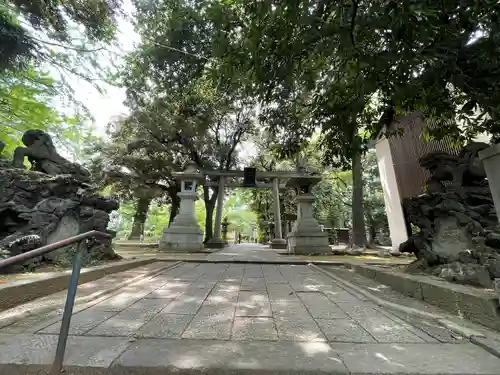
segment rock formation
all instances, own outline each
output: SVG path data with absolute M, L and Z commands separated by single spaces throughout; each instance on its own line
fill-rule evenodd
M 87 183 L 89 175 L 81 166 L 68 161 L 57 154 L 50 138 L 46 133 L 36 130 L 30 130 L 23 135 L 23 143 L 29 147 L 16 149 L 13 162 L 8 163 L 6 158 L 0 156 L 0 259 L 21 253 L 92 230 L 106 232 L 111 212 L 119 207 L 116 201 L 98 195 Z M 34 267 L 41 262 L 49 262 L 70 266 L 76 246 L 67 246 L 18 267 L 13 267 L 8 271 L 18 271 L 24 266 Z M 85 260 L 86 264 L 105 259 L 113 259 L 118 257 L 112 249 L 110 240 L 99 240 L 95 239 L 88 242 L 88 251 Z M 31 170 L 25 170 L 24 157 L 28 158 L 32 166 Z
M 452 155 L 441 152 L 431 152 L 420 159 L 420 165 L 432 173 L 426 184 L 426 191 L 423 195 L 403 200 L 403 207 L 410 225 L 420 228 L 419 232 L 414 234 L 404 243 L 400 245 L 400 251 L 414 253 L 418 259 L 408 266 L 407 272 L 423 272 L 432 274 L 454 282 L 491 288 L 493 278 L 500 278 L 500 231 L 494 205 L 490 192 L 484 169 L 477 155 L 479 151 L 488 147 L 486 143 L 471 143 L 463 148 L 459 155 Z

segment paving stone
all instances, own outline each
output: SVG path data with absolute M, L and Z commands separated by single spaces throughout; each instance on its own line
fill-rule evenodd
M 274 321 L 272 318 L 262 318 L 252 317 L 248 318 L 244 317 L 236 317 L 233 325 L 231 338 L 234 340 L 279 340 Z
M 304 281 L 295 280 L 290 282 L 291 287 L 297 292 L 319 292 L 321 289 L 321 285 L 315 283 Z
M 246 265 L 245 267 L 244 274 L 244 278 L 262 278 L 264 277 L 261 265 Z
M 350 303 L 354 304 L 360 301 L 360 298 L 349 292 L 341 289 L 324 289 L 323 292 L 332 302 L 337 303 Z
M 127 310 L 121 312 L 93 328 L 84 335 L 89 336 L 112 336 L 123 337 L 135 335 L 140 328 L 160 311 L 148 309 L 142 310 L 139 308 Z
M 321 293 L 297 293 L 298 296 L 307 308 L 312 316 L 315 318 L 324 319 L 343 319 L 348 318 L 345 312 L 341 310 L 338 306 L 329 300 L 326 296 Z
M 274 317 L 283 318 L 287 318 L 291 320 L 296 319 L 310 319 L 311 315 L 298 298 L 297 300 L 291 301 L 275 300 L 271 300 L 271 306 L 272 312 Z
M 208 291 L 212 290 L 217 283 L 219 281 L 200 282 L 196 281 L 191 284 L 188 287 L 186 291 L 204 290 Z
M 194 297 L 187 294 L 178 297 L 167 305 L 162 311 L 164 313 L 173 314 L 194 315 L 199 309 L 204 301 L 204 297 Z
M 173 301 L 165 299 L 143 299 L 130 306 L 126 309 L 119 313 L 124 316 L 136 316 L 148 320 L 150 319 L 170 305 Z
M 0 334 L 0 363 L 4 364 L 8 363 L 15 364 L 50 364 L 53 362 L 58 338 L 57 335 L 41 335 L 20 334 L 16 335 L 8 334 Z M 126 349 L 130 346 L 130 340 L 121 338 L 102 337 L 96 338 L 77 336 L 69 336 L 66 349 L 64 364 L 77 366 L 108 367 Z
M 136 341 L 119 357 L 113 366 L 140 366 L 161 367 L 165 369 L 163 373 L 178 372 L 187 373 L 189 370 L 207 374 L 246 373 L 250 374 L 252 369 L 255 373 L 272 374 L 294 374 L 317 373 L 337 375 L 349 375 L 346 368 L 333 350 L 325 343 L 314 342 L 310 343 L 274 342 L 215 341 L 209 340 L 154 340 L 150 339 Z
M 379 342 L 384 342 L 389 343 L 393 342 L 410 343 L 424 343 L 425 340 L 408 330 L 403 326 L 398 324 L 392 320 L 380 314 L 378 314 L 362 319 L 355 319 L 355 321 L 371 334 Z
M 178 281 L 174 282 L 169 282 L 164 285 L 160 288 L 156 289 L 146 296 L 146 298 L 163 298 L 170 299 L 175 298 L 187 291 L 190 284 L 189 282 L 183 282 Z
M 242 281 L 240 289 L 244 291 L 251 291 L 266 292 L 267 288 L 265 282 L 263 278 L 244 278 Z
M 292 341 L 306 341 L 317 342 L 326 341 L 326 338 L 316 323 L 312 318 L 308 319 L 300 319 L 302 320 L 295 319 L 291 320 L 287 318 L 276 318 L 275 321 L 278 334 L 279 340 Z
M 118 312 L 121 311 L 138 301 L 142 298 L 131 297 L 129 293 L 118 293 L 107 299 L 95 305 L 101 310 Z
M 231 304 L 235 306 L 237 302 L 239 293 L 239 291 L 235 291 L 233 292 L 218 292 L 209 294 L 206 299 L 205 298 L 204 304 L 209 305 L 224 305 Z
M 358 300 L 354 302 L 337 302 L 336 304 L 340 309 L 346 313 L 351 317 L 355 319 L 364 319 L 373 316 L 377 315 L 381 315 L 378 310 L 378 306 L 370 302 L 366 302 Z
M 224 281 L 224 282 L 217 283 L 210 293 L 211 295 L 220 293 L 224 294 L 225 293 L 234 294 L 238 294 L 240 290 L 240 282 L 228 282 Z
M 28 317 L 18 321 L 13 324 L 7 326 L 0 329 L 0 333 L 7 333 L 11 334 L 24 333 L 33 333 L 50 325 L 55 323 L 62 318 L 62 314 L 43 313 Z
M 241 291 L 239 295 L 238 304 L 236 312 L 236 316 L 252 316 L 271 317 L 272 315 L 269 299 L 267 294 L 261 293 Z
M 195 315 L 182 315 L 166 314 L 162 312 L 155 317 L 140 328 L 137 334 L 138 337 L 145 338 L 180 338 L 186 328 Z
M 280 275 L 281 276 L 275 275 L 277 276 L 267 277 L 265 278 L 265 282 L 267 287 L 269 288 L 270 285 L 277 284 L 288 284 L 288 280 L 285 279 L 284 276 Z
M 395 374 L 436 375 L 446 374 L 463 375 L 494 375 L 499 373 L 500 359 L 472 344 L 462 344 L 458 345 L 452 344 L 356 344 L 348 344 L 332 343 L 331 347 L 338 354 L 352 374 L 364 374 L 391 375 Z
M 370 343 L 376 342 L 376 340 L 362 327 L 354 321 L 350 319 L 337 319 L 333 320 L 319 319 L 315 320 L 329 341 L 336 342 Z
M 184 339 L 206 339 L 229 340 L 231 335 L 231 329 L 233 321 L 233 318 L 228 318 L 221 314 L 222 315 L 210 315 L 208 316 L 196 315 L 184 332 L 181 337 Z
M 95 310 L 85 310 L 73 315 L 71 319 L 70 326 L 69 334 L 74 335 L 82 335 L 93 328 L 110 318 L 116 314 L 116 312 L 111 312 Z M 58 334 L 62 325 L 60 321 L 39 331 L 39 333 L 54 334 Z
M 392 320 L 398 325 L 403 327 L 409 331 L 423 339 L 425 342 L 432 343 L 447 342 L 445 341 L 441 341 L 432 336 L 428 334 L 426 330 L 421 329 L 415 325 L 410 324 L 409 322 L 386 310 L 380 307 L 380 308 L 376 309 L 382 314 L 386 316 Z M 457 343 L 464 342 L 457 340 Z M 448 342 L 452 342 L 450 339 Z M 438 324 L 432 322 L 436 325 Z
M 237 305 L 236 302 L 227 302 L 229 303 L 211 304 L 204 303 L 198 311 L 196 315 L 202 317 L 208 317 L 213 316 L 224 317 L 228 319 L 233 319 L 235 315 L 235 310 Z

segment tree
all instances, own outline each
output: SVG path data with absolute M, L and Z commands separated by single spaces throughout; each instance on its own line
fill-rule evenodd
M 109 193 L 124 201 L 133 201 L 135 210 L 133 223 L 129 237 L 131 239 L 136 239 L 143 235 L 150 205 L 153 200 L 171 204 L 170 220 L 174 219 L 177 213 L 179 205 L 179 199 L 177 195 L 179 188 L 178 184 L 172 176 L 172 172 L 183 162 L 176 159 L 175 154 L 166 152 L 162 145 L 155 143 L 149 143 L 142 137 L 141 148 L 136 144 L 129 144 L 130 136 L 141 136 L 142 129 L 129 118 L 119 118 L 108 126 L 109 142 L 97 145 L 96 154 L 92 161 L 91 168 L 96 179 L 101 185 L 111 188 Z
M 6 154 L 11 155 L 15 148 L 21 145 L 22 134 L 29 129 L 39 129 L 47 132 L 53 136 L 57 145 L 65 147 L 72 152 L 77 150 L 81 144 L 82 140 L 88 137 L 89 128 L 80 115 L 66 115 L 54 108 L 53 101 L 57 94 L 57 85 L 51 77 L 37 69 L 33 67 L 22 72 L 6 72 L 0 75 L 0 139 L 6 146 L 5 150 Z
M 254 128 L 255 101 L 242 95 L 236 90 L 227 90 L 218 80 L 204 71 L 209 68 L 202 59 L 194 58 L 195 52 L 179 53 L 175 46 L 183 43 L 187 39 L 202 46 L 211 36 L 203 15 L 196 12 L 196 3 L 193 8 L 189 6 L 190 2 L 171 0 L 165 0 L 152 3 L 138 0 L 134 3 L 137 8 L 136 29 L 141 36 L 141 42 L 136 51 L 129 55 L 121 75 L 122 84 L 127 88 L 127 103 L 134 111 L 134 120 L 148 131 L 147 137 L 192 161 L 201 169 L 228 170 L 237 164 L 237 147 Z M 219 188 L 204 185 L 203 192 L 206 212 L 205 241 L 211 239 L 213 232 L 212 218 Z
M 84 40 L 81 46 L 74 46 L 75 40 L 72 31 L 77 27 L 83 28 L 86 39 L 91 42 L 102 41 L 110 42 L 114 36 L 116 17 L 120 10 L 121 0 L 69 1 L 65 0 L 47 1 L 36 0 L 27 2 L 23 0 L 8 0 L 0 5 L 0 50 L 2 57 L 0 64 L 0 72 L 5 69 L 20 69 L 28 62 L 50 62 L 60 66 L 62 61 L 57 59 L 52 47 L 63 47 L 74 51 L 87 52 Z
M 364 208 L 365 216 L 370 235 L 368 243 L 373 244 L 377 241 L 380 234 L 385 235 L 388 231 L 388 221 L 385 207 L 384 196 L 380 179 L 376 154 L 373 149 L 367 152 L 366 152 L 363 159 L 363 164 L 364 168 L 363 179 L 365 185 L 364 200 Z
M 498 17 L 500 5 L 493 1 L 471 2 L 448 2 L 346 1 L 328 2 L 317 0 L 289 2 L 253 2 L 243 1 L 198 3 L 189 9 L 189 13 L 206 15 L 203 42 L 187 38 L 173 47 L 182 52 L 195 51 L 193 60 L 207 66 L 206 59 L 210 62 L 210 72 L 226 85 L 243 86 L 248 94 L 259 98 L 262 108 L 262 122 L 273 133 L 280 137 L 284 152 L 295 152 L 320 127 L 327 160 L 353 170 L 353 242 L 361 247 L 365 243 L 362 204 L 362 171 L 360 157 L 365 150 L 367 141 L 395 119 L 397 114 L 422 109 L 435 136 L 454 135 L 459 139 L 468 138 L 481 131 L 498 132 L 499 96 L 500 90 L 496 84 L 500 75 Z M 198 25 L 202 16 L 192 17 Z

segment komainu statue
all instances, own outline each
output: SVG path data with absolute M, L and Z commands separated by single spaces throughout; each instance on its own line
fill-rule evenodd
M 106 232 L 112 236 L 115 232 L 108 230 L 111 213 L 119 207 L 118 201 L 100 195 L 90 184 L 90 174 L 78 164 L 72 163 L 57 153 L 50 136 L 45 132 L 38 130 L 29 130 L 22 136 L 22 141 L 26 147 L 19 147 L 15 149 L 12 161 L 1 155 L 5 145 L 0 141 L 0 259 L 6 258 L 92 230 Z M 27 268 L 35 268 L 41 263 L 47 263 L 70 266 L 76 247 L 71 245 L 26 262 L 21 265 L 0 269 L 0 273 L 7 272 L 19 272 Z M 111 239 L 93 239 L 86 242 L 87 251 L 83 260 L 86 265 L 120 257 L 113 251 Z M 24 165 L 25 157 L 31 164 L 31 169 L 27 171 Z
M 408 240 L 400 245 L 400 251 L 414 253 L 418 260 L 409 266 L 408 271 L 430 273 L 453 282 L 476 285 L 490 288 L 494 279 L 500 277 L 500 229 L 484 168 L 478 156 L 479 151 L 489 147 L 487 143 L 474 142 L 465 146 L 457 156 L 442 152 L 431 152 L 420 159 L 420 165 L 429 171 L 430 176 L 426 183 L 426 191 L 420 196 L 403 199 L 403 206 L 407 219 L 412 226 L 420 229 L 412 234 Z
M 80 166 L 67 160 L 58 154 L 54 146 L 50 135 L 40 130 L 28 130 L 23 134 L 22 141 L 26 147 L 17 147 L 14 153 L 13 164 L 14 168 L 25 168 L 24 163 L 25 156 L 27 157 L 32 166 L 32 170 L 52 175 L 59 175 L 68 174 L 80 181 L 88 181 L 90 176 L 88 172 Z

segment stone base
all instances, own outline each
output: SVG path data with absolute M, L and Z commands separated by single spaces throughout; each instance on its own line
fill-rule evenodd
M 293 232 L 288 235 L 288 249 L 291 254 L 300 255 L 323 254 L 331 254 L 332 252 L 329 243 L 327 234 L 323 232 L 309 233 L 297 232 Z
M 390 250 L 388 249 L 380 249 L 378 252 L 378 256 L 381 257 L 387 258 L 391 257 Z
M 204 246 L 205 248 L 218 249 L 224 248 L 226 245 L 224 241 L 220 239 L 211 238 Z
M 273 239 L 271 242 L 270 247 L 273 249 L 286 249 L 287 247 L 287 241 L 284 239 Z
M 159 251 L 190 252 L 198 252 L 203 251 L 204 247 L 203 242 L 203 232 L 200 228 L 192 227 L 185 227 L 172 225 L 172 226 L 164 230 L 162 239 L 159 244 Z

